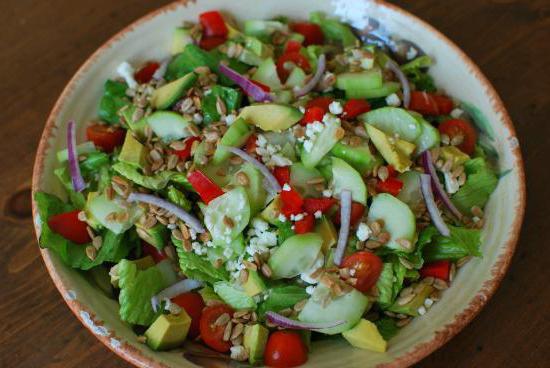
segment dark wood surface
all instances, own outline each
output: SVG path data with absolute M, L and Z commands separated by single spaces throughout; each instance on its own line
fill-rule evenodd
M 65 84 L 85 59 L 110 36 L 137 18 L 168 1 L 123 0 L 65 1 L 3 0 L 0 4 L 0 131 L 3 142 L 0 146 L 0 198 L 2 202 L 0 228 L 0 367 L 126 367 L 130 366 L 101 345 L 71 314 L 51 282 L 39 255 L 30 217 L 29 186 L 35 151 L 46 117 Z M 514 121 L 523 150 L 528 180 L 528 206 L 520 242 L 510 270 L 496 294 L 476 319 L 448 344 L 421 362 L 420 367 L 550 367 L 550 248 L 547 235 L 550 201 L 548 159 L 550 155 L 550 2 L 546 0 L 444 0 L 394 1 L 436 26 L 463 48 L 484 71 L 502 97 Z

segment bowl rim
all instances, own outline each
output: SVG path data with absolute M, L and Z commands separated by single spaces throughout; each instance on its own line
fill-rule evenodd
M 526 207 L 526 185 L 524 163 L 519 146 L 510 151 L 516 164 L 519 185 L 518 192 L 518 203 L 514 210 L 515 216 L 508 239 L 501 247 L 501 254 L 490 271 L 491 278 L 484 281 L 480 289 L 471 299 L 467 307 L 455 316 L 453 321 L 441 326 L 430 341 L 414 345 L 410 349 L 390 362 L 378 365 L 378 367 L 393 368 L 409 366 L 421 360 L 445 344 L 475 318 L 496 291 L 509 267 L 518 241 Z M 44 162 L 49 145 L 48 141 L 54 130 L 58 115 L 79 79 L 83 77 L 86 71 L 103 52 L 137 27 L 161 14 L 197 1 L 198 0 L 177 0 L 153 10 L 124 27 L 95 50 L 77 70 L 63 89 L 47 118 L 39 143 L 33 168 L 32 183 L 32 195 L 39 190 L 39 183 L 44 171 Z M 66 287 L 57 272 L 48 251 L 40 247 L 40 251 L 50 277 L 69 308 L 79 321 L 105 346 L 124 360 L 136 366 L 161 368 L 169 367 L 142 352 L 128 343 L 117 340 L 114 330 L 106 334 L 98 333 L 97 329 L 102 327 L 103 322 L 99 321 L 89 309 L 79 301 L 70 297 L 71 290 Z M 491 83 L 476 64 L 451 40 L 436 28 L 417 16 L 393 4 L 383 0 L 373 0 L 377 5 L 386 8 L 420 24 L 441 41 L 449 46 L 459 55 L 461 62 L 467 65 L 474 76 L 482 85 L 492 104 L 492 108 L 501 118 L 502 122 L 512 135 L 516 138 L 516 131 L 502 100 Z M 32 200 L 32 217 L 36 219 L 38 213 L 36 203 Z M 38 241 L 40 232 L 39 225 L 35 219 L 33 227 Z

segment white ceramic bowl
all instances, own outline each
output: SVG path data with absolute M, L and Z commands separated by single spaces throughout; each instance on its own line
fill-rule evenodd
M 115 67 L 124 60 L 138 62 L 167 56 L 172 30 L 184 20 L 196 21 L 198 14 L 206 10 L 219 9 L 239 18 L 262 19 L 281 14 L 294 18 L 306 19 L 310 11 L 321 10 L 331 14 L 344 15 L 358 22 L 367 14 L 377 19 L 392 33 L 415 42 L 437 61 L 431 70 L 436 82 L 452 96 L 477 106 L 488 121 L 485 127 L 500 158 L 500 170 L 508 172 L 501 180 L 486 209 L 486 224 L 483 235 L 483 256 L 468 263 L 459 273 L 452 286 L 425 316 L 417 318 L 390 341 L 388 352 L 383 354 L 354 349 L 344 341 L 325 341 L 315 343 L 307 365 L 321 367 L 365 367 L 370 366 L 401 367 L 413 364 L 441 346 L 471 321 L 495 291 L 509 265 L 519 233 L 525 207 L 525 181 L 521 154 L 512 123 L 500 99 L 488 81 L 467 56 L 442 34 L 416 17 L 390 4 L 370 1 L 243 0 L 235 1 L 199 0 L 195 2 L 180 1 L 155 11 L 132 24 L 117 34 L 90 57 L 71 80 L 56 103 L 46 124 L 37 154 L 33 176 L 33 191 L 40 190 L 60 194 L 64 193 L 53 174 L 56 163 L 55 152 L 64 147 L 64 132 L 68 119 L 75 119 L 79 124 L 78 136 L 83 136 L 84 123 L 95 117 L 104 79 L 115 76 Z M 139 343 L 129 326 L 119 319 L 117 302 L 109 299 L 89 284 L 75 271 L 66 266 L 51 252 L 42 249 L 43 258 L 53 280 L 69 307 L 81 322 L 104 344 L 127 361 L 142 367 L 187 367 L 193 365 L 183 359 L 181 353 L 156 353 Z M 36 232 L 40 233 L 40 220 L 34 205 Z

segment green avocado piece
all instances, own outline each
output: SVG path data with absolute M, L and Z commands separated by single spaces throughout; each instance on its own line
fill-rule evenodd
M 390 137 L 380 130 L 369 124 L 365 124 L 367 132 L 372 142 L 385 160 L 390 164 L 398 171 L 402 173 L 408 170 L 412 164 L 412 162 L 408 155 L 397 147 L 395 141 L 393 144 L 390 140 Z
M 169 111 L 158 111 L 147 117 L 147 122 L 155 134 L 159 137 L 166 143 L 185 138 L 195 135 L 198 130 L 190 120 L 175 112 Z
M 382 353 L 386 351 L 387 347 L 387 343 L 379 332 L 375 324 L 365 319 L 361 319 L 357 325 L 351 329 L 342 333 L 342 335 L 349 343 L 355 347 Z
M 153 107 L 158 110 L 167 109 L 183 96 L 183 94 L 193 86 L 197 80 L 197 76 L 193 71 L 176 80 L 164 85 L 153 92 L 150 102 Z
M 396 301 L 388 310 L 395 313 L 400 313 L 408 315 L 415 317 L 420 315 L 418 309 L 423 306 L 426 299 L 435 290 L 433 286 L 426 284 L 421 284 L 420 290 L 416 291 L 416 293 L 413 299 L 407 303 L 403 305 L 401 305 Z
M 243 284 L 243 288 L 245 292 L 248 296 L 252 297 L 261 293 L 266 290 L 266 286 L 260 275 L 256 271 L 248 270 L 248 277 L 247 281 Z
M 145 128 L 147 125 L 147 121 L 146 117 L 143 117 L 134 122 L 134 114 L 137 108 L 135 105 L 129 105 L 120 111 L 121 116 L 126 123 L 128 127 L 139 139 L 143 139 L 146 137 L 145 132 Z
M 440 148 L 440 155 L 445 162 L 450 160 L 452 162 L 452 166 L 451 170 L 453 170 L 459 166 L 463 165 L 465 163 L 470 160 L 470 156 L 454 146 L 444 146 Z
M 315 228 L 315 232 L 321 235 L 323 242 L 321 250 L 326 255 L 331 248 L 337 243 L 337 234 L 336 230 L 332 221 L 325 216 L 323 216 L 318 223 Z
M 269 330 L 260 324 L 256 324 L 254 325 L 247 325 L 244 331 L 243 346 L 248 350 L 249 354 L 249 360 L 250 364 L 255 364 L 263 359 L 264 352 L 267 342 L 269 334 Z
M 278 217 L 281 212 L 282 202 L 279 196 L 276 196 L 269 204 L 260 214 L 260 217 L 265 221 L 273 225 L 277 225 L 279 221 Z
M 258 127 L 265 131 L 275 131 L 279 132 L 288 129 L 302 119 L 303 115 L 299 109 L 291 106 L 272 103 L 264 103 L 262 104 L 256 104 L 244 107 L 239 116 L 249 123 Z
M 140 168 L 143 168 L 147 166 L 148 149 L 136 139 L 131 131 L 127 131 L 123 145 L 120 153 L 118 157 L 119 161 L 136 166 Z
M 219 145 L 216 150 L 212 159 L 212 163 L 215 165 L 219 165 L 228 159 L 232 154 L 223 146 L 236 147 L 240 147 L 245 144 L 247 140 L 251 135 L 253 130 L 251 126 L 247 124 L 245 120 L 241 118 L 239 118 L 230 126 L 221 139 Z
M 152 349 L 157 351 L 175 348 L 183 344 L 187 336 L 191 323 L 191 319 L 184 309 L 181 309 L 181 311 L 178 315 L 168 314 L 161 314 L 146 331 L 144 335 L 147 337 L 147 345 Z
M 162 250 L 167 244 L 168 240 L 170 236 L 170 233 L 167 227 L 160 223 L 158 223 L 154 226 L 150 228 L 146 228 L 138 222 L 136 225 L 136 231 L 139 237 L 159 250 Z
M 191 36 L 191 28 L 178 27 L 173 31 L 172 41 L 170 49 L 171 54 L 174 55 L 181 53 L 185 48 L 186 45 L 193 43 L 193 39 Z
M 208 304 L 209 301 L 222 301 L 222 299 L 214 292 L 213 288 L 209 286 L 204 287 L 198 291 L 199 293 L 202 297 L 204 302 Z

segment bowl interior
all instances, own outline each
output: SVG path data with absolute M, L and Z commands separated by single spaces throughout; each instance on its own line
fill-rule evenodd
M 451 95 L 479 108 L 480 123 L 486 139 L 498 154 L 502 178 L 487 207 L 485 228 L 483 234 L 483 257 L 470 262 L 459 272 L 452 286 L 425 316 L 416 319 L 391 340 L 389 351 L 383 354 L 354 349 L 341 339 L 332 339 L 315 343 L 307 366 L 330 367 L 337 365 L 350 367 L 388 364 L 392 366 L 404 366 L 413 363 L 443 344 L 471 320 L 494 291 L 506 269 L 513 252 L 523 216 L 524 198 L 524 182 L 523 167 L 517 140 L 509 119 L 498 97 L 477 68 L 452 44 L 427 24 L 395 7 L 383 3 L 368 1 L 329 1 L 263 0 L 261 7 L 255 0 L 244 0 L 229 2 L 213 0 L 200 0 L 195 3 L 182 1 L 168 6 L 138 21 L 114 37 L 88 60 L 65 89 L 49 118 L 39 149 L 33 178 L 34 190 L 42 190 L 62 195 L 62 189 L 52 174 L 56 164 L 55 152 L 65 146 L 63 132 L 69 119 L 75 119 L 79 125 L 78 136 L 83 137 L 84 124 L 97 116 L 97 107 L 105 78 L 114 77 L 117 65 L 126 60 L 137 62 L 166 57 L 173 28 L 185 20 L 195 21 L 200 12 L 211 9 L 221 9 L 239 20 L 268 18 L 280 14 L 305 19 L 311 10 L 319 10 L 345 17 L 358 24 L 364 21 L 367 14 L 377 19 L 392 33 L 415 42 L 437 61 L 431 70 L 436 82 Z M 118 305 L 88 283 L 81 274 L 67 267 L 54 255 L 43 250 L 44 258 L 54 282 L 77 317 L 103 342 L 122 357 L 139 366 L 158 366 L 183 367 L 193 365 L 183 359 L 180 353 L 155 353 L 138 343 L 132 329 L 118 318 Z M 41 220 L 35 217 L 38 232 Z

